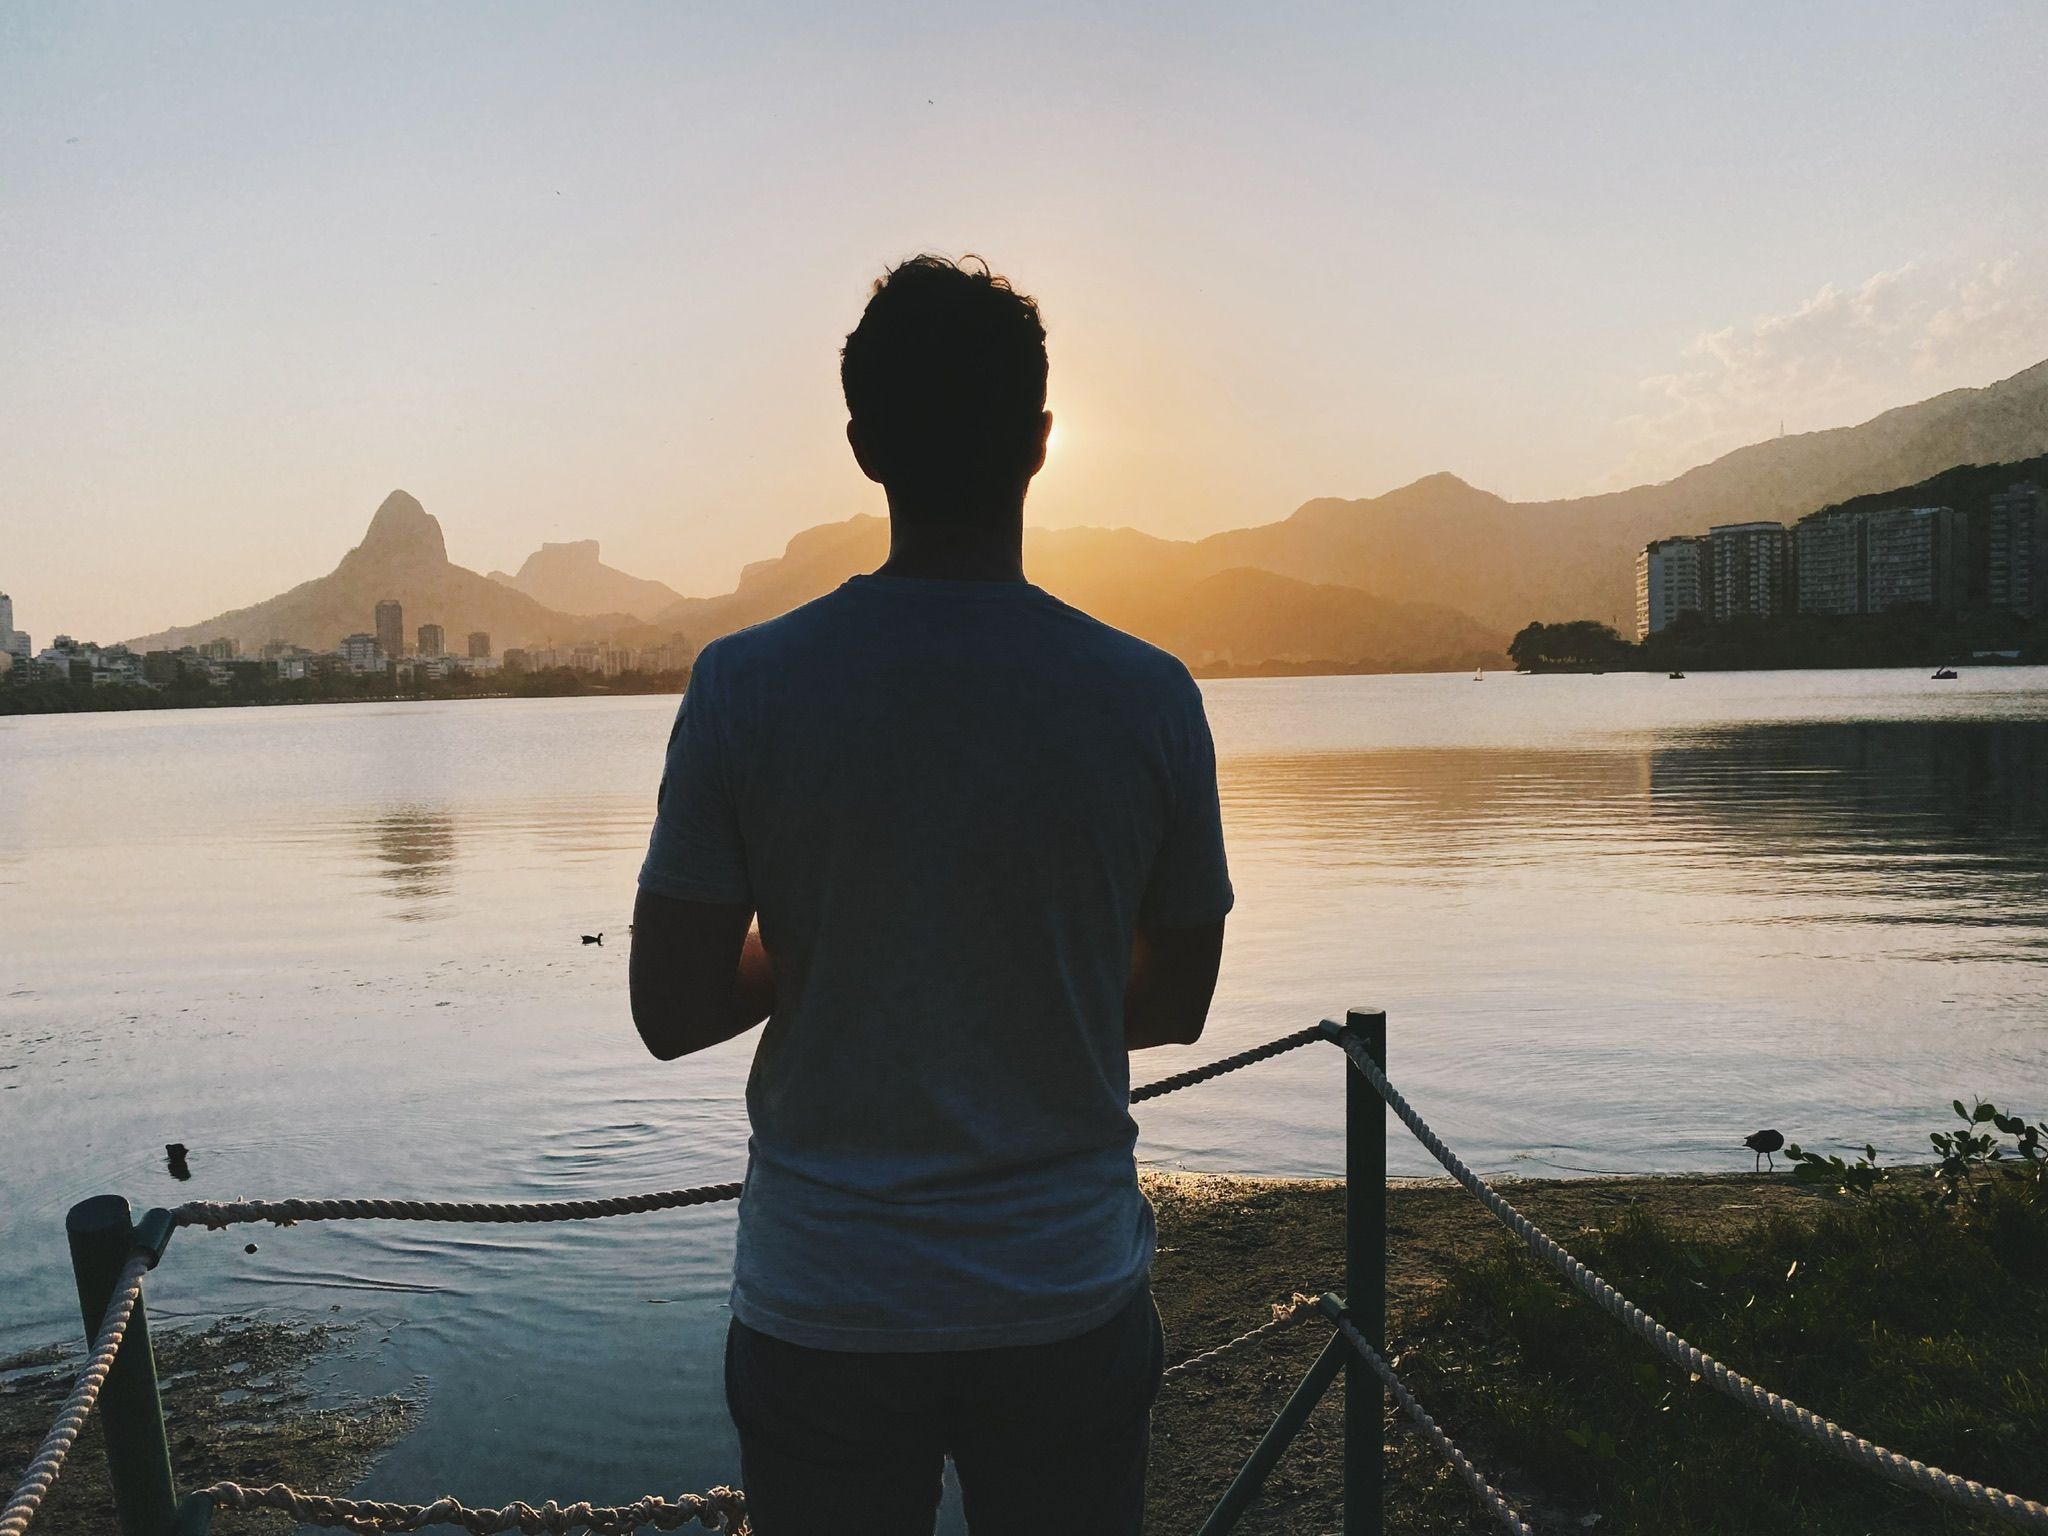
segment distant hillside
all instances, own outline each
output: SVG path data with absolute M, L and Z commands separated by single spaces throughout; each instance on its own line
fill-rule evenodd
M 2022 481 L 2048 486 L 2048 453 L 2030 459 L 2009 463 L 1960 465 L 1912 485 L 1852 498 L 1822 510 L 1860 512 L 1900 506 L 1946 506 L 1972 513 L 1986 508 L 1991 497 Z
M 422 623 L 442 624 L 451 650 L 460 647 L 469 631 L 488 631 L 496 650 L 545 642 L 570 643 L 638 626 L 626 613 L 580 618 L 550 610 L 529 596 L 448 561 L 441 526 L 412 496 L 398 489 L 377 509 L 363 538 L 331 572 L 263 602 L 206 620 L 128 641 L 133 650 L 172 648 L 227 637 L 249 650 L 278 639 L 318 650 L 332 650 L 345 634 L 373 630 L 376 603 L 393 597 L 402 604 L 408 646 Z
M 1743 448 L 1664 483 L 1572 500 L 1516 504 L 1442 473 L 1371 499 L 1310 501 L 1285 520 L 1188 541 L 1163 540 L 1129 529 L 1028 529 L 1026 571 L 1049 591 L 1172 650 L 1200 670 L 1406 670 L 1496 663 L 1510 634 L 1533 618 L 1593 617 L 1625 627 L 1633 611 L 1633 556 L 1648 539 L 1756 517 L 1787 521 L 1850 497 L 1963 501 L 1963 475 L 2012 475 L 2048 453 L 2048 361 L 1987 387 L 1950 392 L 1848 428 L 1785 437 Z M 470 629 L 489 630 L 496 648 L 607 637 L 642 644 L 680 633 L 696 644 L 788 610 L 886 559 L 887 521 L 870 515 L 802 531 L 779 557 L 747 566 L 732 593 L 692 599 L 600 563 L 596 541 L 545 545 L 513 576 L 484 577 L 448 562 L 438 523 L 409 495 L 395 491 L 336 571 L 261 604 L 130 643 L 155 648 L 230 636 L 250 647 L 278 638 L 326 650 L 344 634 L 372 627 L 375 602 L 395 596 L 405 605 L 408 639 L 421 622 L 442 623 L 452 646 Z
M 1591 616 L 1615 622 L 1633 613 L 1633 555 L 1654 536 L 1703 532 L 1713 524 L 1760 518 L 1789 521 L 1828 504 L 1917 482 L 1959 464 L 1997 464 L 2048 453 L 2048 361 L 1985 388 L 1959 390 L 1887 412 L 1857 426 L 1779 438 L 1740 449 L 1665 483 L 1572 500 L 1514 504 L 1442 473 L 1374 499 L 1310 501 L 1284 522 L 1214 535 L 1195 546 L 1210 570 L 1246 566 L 1455 606 L 1505 630 L 1538 616 Z
M 1846 428 L 1784 437 L 1740 449 L 1664 483 L 1586 498 L 1516 504 L 1441 473 L 1372 499 L 1310 501 L 1285 520 L 1187 542 L 1158 539 L 1129 529 L 1028 529 L 1025 565 L 1035 581 L 1126 627 L 1170 645 L 1185 658 L 1227 651 L 1239 667 L 1344 640 L 1330 661 L 1360 668 L 1406 666 L 1441 640 L 1443 656 L 1462 656 L 1462 636 L 1480 635 L 1496 650 L 1529 618 L 1591 616 L 1626 626 L 1633 614 L 1633 556 L 1649 539 L 1757 517 L 1789 521 L 1834 502 L 1925 481 L 1959 464 L 2004 464 L 2048 453 L 2048 361 L 1985 388 L 1953 391 Z M 808 530 L 794 537 L 783 557 L 750 565 L 732 594 L 680 601 L 658 619 L 701 641 L 786 610 L 886 557 L 886 522 L 870 516 Z M 1265 572 L 1326 592 L 1315 598 L 1236 580 L 1194 595 L 1198 583 L 1243 570 Z M 1310 638 L 1309 613 L 1331 613 L 1345 604 L 1351 617 L 1326 640 Z M 1418 635 L 1392 651 L 1394 629 L 1378 620 L 1408 611 Z M 1174 606 L 1200 601 L 1230 605 L 1212 612 Z
M 1505 638 L 1466 615 L 1441 606 L 1383 599 L 1344 586 L 1307 582 L 1256 570 L 1202 571 L 1194 547 L 1129 530 L 1031 528 L 1026 532 L 1025 563 L 1032 580 L 1068 602 L 1175 653 L 1197 671 L 1406 671 L 1502 664 Z M 697 644 L 781 613 L 833 589 L 849 576 L 879 566 L 888 554 L 888 524 L 882 517 L 864 516 L 804 531 L 792 540 L 783 557 L 749 565 L 733 593 L 709 599 L 685 599 L 658 616 L 657 626 L 681 630 Z
M 624 613 L 646 621 L 682 599 L 679 594 L 662 582 L 634 577 L 600 561 L 598 540 L 588 539 L 563 543 L 545 543 L 525 560 L 516 576 L 493 570 L 489 579 L 527 594 L 546 607 L 568 614 L 585 615 Z

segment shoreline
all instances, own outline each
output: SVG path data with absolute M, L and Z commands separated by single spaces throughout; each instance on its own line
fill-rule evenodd
M 173 1438 L 181 1488 L 224 1474 L 288 1482 L 310 1491 L 347 1495 L 380 1455 L 412 1428 L 432 1384 L 419 1383 L 420 1397 L 313 1405 L 298 1393 L 297 1381 L 342 1331 L 269 1320 L 237 1319 L 205 1329 L 157 1327 L 157 1351 L 183 1432 Z M 1243 1334 L 1294 1293 L 1343 1289 L 1343 1183 L 1336 1181 L 1146 1170 L 1140 1178 L 1159 1218 L 1153 1289 L 1166 1329 L 1169 1365 Z M 1308 1321 L 1167 1383 L 1155 1405 L 1147 1536 L 1184 1536 L 1200 1523 L 1326 1340 L 1328 1328 Z M 1698 1236 L 1738 1231 L 1762 1216 L 1818 1214 L 1833 1200 L 1785 1174 L 1681 1174 L 1504 1180 L 1515 1201 L 1563 1242 L 1638 1206 Z M 1495 1220 L 1449 1180 L 1389 1181 L 1388 1340 L 1395 1354 L 1412 1343 L 1403 1333 L 1444 1285 L 1449 1265 L 1513 1243 Z M 1341 1527 L 1341 1381 L 1318 1408 L 1238 1527 L 1241 1532 L 1295 1533 Z M 83 1349 L 75 1340 L 0 1361 L 0 1479 L 11 1481 L 68 1389 Z M 1389 1528 L 1462 1532 L 1469 1502 L 1434 1455 L 1404 1427 L 1389 1432 Z M 90 1431 L 34 1529 L 41 1536 L 99 1536 L 108 1495 L 104 1460 Z M 286 1530 L 283 1516 L 218 1516 L 222 1530 Z M 233 1410 L 254 1375 L 271 1389 Z M 423 1501 L 446 1490 L 422 1488 L 412 1495 Z M 247 1421 L 251 1406 L 268 1415 L 262 1424 Z
M 641 688 L 503 689 L 351 695 L 343 697 L 264 697 L 180 699 L 119 697 L 98 703 L 82 690 L 79 699 L 66 698 L 64 708 L 14 708 L 6 685 L 0 683 L 0 719 L 110 713 L 161 714 L 202 710 L 363 704 L 422 703 L 576 698 L 679 697 L 683 689 L 667 685 Z M 1427 671 L 1392 671 L 1352 668 L 1218 670 L 1194 667 L 1190 674 L 1199 681 L 1302 681 L 1320 678 L 1417 678 L 1466 676 L 1466 668 L 1459 666 Z M 1930 663 L 1806 663 L 1766 666 L 1721 666 L 1692 661 L 1690 670 L 1706 677 L 1793 672 L 1893 672 L 1923 674 Z M 1494 676 L 1544 677 L 1626 675 L 1654 677 L 1666 672 L 1663 664 L 1622 664 L 1599 667 L 1562 665 L 1484 668 Z M 2002 672 L 2048 668 L 2048 661 L 2001 658 L 1946 662 L 1961 672 L 1980 671 Z

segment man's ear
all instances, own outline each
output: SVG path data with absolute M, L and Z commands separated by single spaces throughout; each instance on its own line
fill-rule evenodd
M 857 463 L 866 477 L 876 483 L 883 483 L 883 477 L 868 445 L 865 441 L 857 422 L 850 418 L 845 428 L 847 440 Z
M 1038 428 L 1035 452 L 1029 464 L 1028 475 L 1035 476 L 1043 467 L 1045 463 L 1054 422 L 1052 412 L 1042 412 Z

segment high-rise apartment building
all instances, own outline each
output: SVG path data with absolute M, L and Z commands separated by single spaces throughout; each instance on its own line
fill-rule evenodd
M 1652 541 L 1637 556 L 1636 636 L 1639 640 L 1668 627 L 1682 612 L 1708 613 L 1711 602 L 1711 563 L 1707 541 L 1691 537 L 1674 537 Z
M 1946 610 L 1962 605 L 1966 575 L 1964 522 L 1951 507 L 1900 507 L 1865 513 L 1866 612 L 1881 613 L 1898 605 L 1929 605 Z
M 424 624 L 417 631 L 417 655 L 422 658 L 430 659 L 439 658 L 445 654 L 444 633 L 443 626 L 436 624 Z
M 470 659 L 487 659 L 491 656 L 490 637 L 486 631 L 470 632 L 467 638 L 467 654 Z
M 5 652 L 17 661 L 26 662 L 31 656 L 33 651 L 30 635 L 13 629 L 13 611 L 11 597 L 4 593 L 0 593 L 0 652 Z
M 364 672 L 380 670 L 387 656 L 379 642 L 379 637 L 368 633 L 359 632 L 346 637 L 340 642 L 339 651 L 344 661 L 353 671 Z
M 396 600 L 384 600 L 377 604 L 375 610 L 375 638 L 386 659 L 397 660 L 405 654 L 403 635 L 403 612 L 401 604 Z
M 1834 615 L 1857 615 L 1867 610 L 1866 516 L 1858 513 L 1822 513 L 1805 517 L 1792 529 L 1797 612 Z
M 1991 497 L 1984 522 L 1986 601 L 2029 618 L 2048 611 L 2048 489 L 2025 481 Z
M 1712 527 L 1708 536 L 1711 559 L 1709 610 L 1715 620 L 1774 617 L 1789 611 L 1791 542 L 1788 530 L 1777 522 L 1755 521 Z

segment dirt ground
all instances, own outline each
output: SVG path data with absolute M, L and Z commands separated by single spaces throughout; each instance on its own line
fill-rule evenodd
M 395 1395 L 340 1406 L 320 1405 L 304 1384 L 306 1370 L 337 1341 L 340 1330 L 318 1325 L 298 1328 L 246 1319 L 226 1319 L 202 1331 L 152 1330 L 161 1391 L 173 1437 L 170 1450 L 181 1493 L 224 1479 L 255 1487 L 282 1480 L 307 1489 L 345 1490 L 360 1479 L 378 1454 L 412 1427 L 418 1405 Z M 80 1349 L 51 1347 L 0 1362 L 0 1501 L 32 1456 L 76 1379 Z M 30 1530 L 36 1536 L 110 1536 L 111 1493 L 96 1414 L 87 1425 Z M 283 1513 L 217 1514 L 215 1530 L 282 1534 L 293 1526 Z
M 1294 1292 L 1343 1291 L 1343 1185 L 1333 1182 L 1264 1180 L 1208 1175 L 1151 1175 L 1146 1186 L 1158 1215 L 1160 1245 L 1153 1284 L 1168 1336 L 1168 1363 L 1200 1353 L 1262 1321 Z M 1329 1330 L 1316 1319 L 1166 1384 L 1155 1411 L 1147 1530 L 1157 1536 L 1192 1536 L 1320 1350 Z M 1568 1248 L 1575 1234 L 1608 1224 L 1630 1205 L 1641 1204 L 1691 1232 L 1738 1231 L 1766 1213 L 1817 1211 L 1825 1198 L 1783 1176 L 1734 1176 L 1517 1182 L 1503 1187 L 1509 1198 Z M 1460 1188 L 1429 1183 L 1393 1187 L 1389 1195 L 1389 1341 L 1398 1360 L 1404 1328 L 1442 1279 L 1446 1260 L 1486 1253 L 1507 1239 L 1504 1229 Z M 1341 1380 L 1317 1409 L 1236 1529 L 1241 1532 L 1317 1536 L 1341 1530 Z M 1389 1414 L 1386 1431 L 1390 1465 L 1389 1531 L 1407 1533 L 1485 1531 L 1473 1500 L 1437 1455 Z

